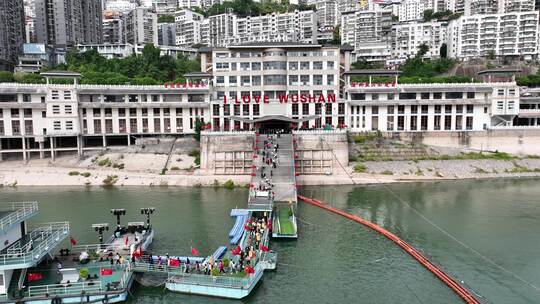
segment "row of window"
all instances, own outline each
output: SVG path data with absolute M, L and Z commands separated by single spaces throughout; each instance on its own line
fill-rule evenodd
M 264 91 L 264 96 L 268 96 L 269 99 L 275 99 L 280 97 L 278 96 L 282 96 L 289 95 L 289 96 L 296 95 L 312 95 L 317 97 L 323 94 L 323 90 L 304 90 L 300 91 L 292 90 L 287 91 Z M 252 98 L 261 97 L 263 92 L 259 91 L 240 91 L 240 97 L 248 96 Z M 216 98 L 220 101 L 224 99 L 225 93 L 224 91 L 216 91 Z M 228 98 L 234 99 L 238 96 L 236 91 L 228 91 Z M 334 95 L 334 90 L 325 90 L 326 95 Z
M 328 75 L 289 75 L 288 80 L 288 85 L 335 85 L 335 75 L 332 74 Z M 266 85 L 287 85 L 287 75 L 266 75 L 262 76 L 257 75 L 253 76 L 240 76 L 240 86 L 259 86 L 263 84 Z M 238 85 L 238 76 L 228 76 L 228 86 L 234 86 Z M 225 86 L 225 76 L 216 76 L 216 85 Z
M 395 93 L 382 94 L 372 93 L 374 94 L 356 93 L 351 93 L 351 100 L 396 100 L 396 98 L 399 100 L 418 100 L 443 99 L 443 95 L 445 99 L 476 99 L 476 92 L 444 92 L 446 93 L 438 92 L 424 92 L 420 93 L 412 92 L 410 93 L 403 93 L 393 94 Z
M 433 123 L 431 126 L 433 130 L 443 130 L 447 131 L 456 130 L 473 130 L 474 122 L 473 116 L 469 116 L 457 115 L 453 117 L 452 115 L 435 115 L 433 118 Z M 409 117 L 409 124 L 407 130 L 410 131 L 428 131 L 428 115 L 414 115 Z M 386 131 L 402 131 L 406 130 L 405 126 L 406 116 L 386 116 Z M 350 121 L 350 126 L 354 128 L 360 128 L 365 129 L 366 125 L 366 121 L 365 116 L 351 116 Z M 371 116 L 371 130 L 379 130 L 380 128 L 379 121 L 380 123 L 379 116 Z
M 12 119 L 11 124 L 12 135 L 21 135 L 21 121 L 19 120 L 13 120 Z M 24 120 L 24 134 L 27 135 L 33 135 L 33 121 L 31 120 Z M 4 121 L 0 120 L 0 135 L 4 135 L 5 133 Z
M 330 56 L 334 56 L 337 54 L 336 51 L 291 51 L 287 52 L 283 51 L 268 51 L 266 52 L 235 52 L 231 53 L 225 52 L 219 52 L 215 54 L 216 59 L 217 58 L 258 58 L 272 56 L 278 56 L 301 57 L 307 57 L 314 56 L 312 57 Z
M 162 98 L 157 94 L 153 94 L 149 95 L 145 94 L 140 95 L 136 94 L 129 94 L 127 97 L 127 102 L 160 102 L 160 99 L 164 102 L 182 102 L 182 94 L 163 94 Z M 126 102 L 126 97 L 127 96 L 123 94 L 113 95 L 108 94 L 106 95 L 86 95 L 84 94 L 79 97 L 80 102 L 95 102 L 116 103 L 122 103 Z M 205 94 L 187 94 L 187 98 L 188 102 L 205 102 Z
M 183 132 L 184 129 L 183 124 L 183 118 L 178 117 L 173 120 L 169 118 L 163 118 L 163 120 L 159 118 L 154 118 L 152 121 L 147 118 L 143 118 L 139 120 L 135 118 L 125 119 L 118 119 L 118 132 L 121 133 L 171 133 L 173 129 L 178 133 Z M 101 120 L 95 118 L 92 122 L 94 134 L 110 133 L 114 132 L 112 119 L 105 120 L 103 125 Z M 83 132 L 88 135 L 88 120 L 84 119 L 83 122 Z M 196 122 L 196 118 L 189 118 L 189 128 L 193 130 Z M 150 121 L 154 123 L 151 126 L 149 123 Z M 174 127 L 170 122 L 175 122 Z
M 173 109 L 176 116 L 182 116 L 183 112 L 183 108 L 153 108 L 151 111 L 154 116 L 161 116 L 159 115 L 167 116 L 171 115 Z M 92 117 L 100 117 L 102 114 L 106 117 L 112 117 L 113 113 L 112 108 L 105 108 L 103 109 L 95 108 L 91 109 Z M 119 117 L 125 117 L 127 113 L 130 116 L 137 116 L 137 108 L 129 108 L 129 112 L 127 108 L 118 108 L 117 113 Z M 189 108 L 189 115 L 192 116 L 204 116 L 204 109 L 193 108 Z M 141 108 L 139 113 L 143 116 L 148 116 L 149 110 L 148 108 Z M 83 117 L 86 117 L 90 111 L 90 109 L 83 108 L 82 113 Z

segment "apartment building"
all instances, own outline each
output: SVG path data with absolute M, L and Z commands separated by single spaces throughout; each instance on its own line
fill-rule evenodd
M 25 37 L 25 22 L 24 7 L 21 0 L 8 0 L 4 1 L 0 1 L 0 16 L 3 16 L 0 20 L 0 69 L 3 65 L 4 68 L 11 69 L 16 64 L 19 54 L 21 53 Z
M 417 21 L 423 19 L 424 15 L 424 11 L 428 9 L 433 9 L 433 1 L 429 0 L 405 0 L 397 6 L 398 16 L 400 22 Z
M 103 36 L 102 40 L 104 44 L 125 44 L 126 42 L 125 24 L 123 19 L 119 17 L 116 18 L 106 19 L 103 20 Z
M 188 9 L 180 10 L 175 13 L 175 20 L 176 28 L 181 29 L 176 32 L 176 45 L 186 47 L 201 43 L 202 37 L 201 26 L 203 22 L 204 16 L 200 14 L 194 12 Z
M 450 57 L 460 58 L 465 60 L 487 55 L 492 52 L 497 56 L 510 56 L 519 57 L 527 60 L 531 60 L 538 57 L 538 11 L 532 11 L 528 12 L 499 14 L 466 16 L 450 22 L 448 30 L 448 41 Z
M 133 45 L 151 44 L 158 45 L 158 37 L 157 14 L 149 9 L 138 7 L 127 14 L 124 19 L 126 38 L 126 42 Z
M 102 39 L 102 12 L 101 1 L 83 0 L 58 0 L 54 1 L 42 0 L 35 0 L 35 9 L 36 15 L 35 24 L 36 38 L 37 42 L 62 47 L 66 47 L 73 46 L 79 43 L 101 43 Z
M 161 45 L 173 46 L 176 45 L 176 24 L 174 23 L 158 23 L 158 44 Z
M 394 25 L 392 28 L 392 57 L 395 59 L 406 59 L 415 56 L 418 52 L 421 45 L 427 45 L 429 49 L 427 53 L 423 56 L 426 58 L 439 58 L 441 46 L 447 41 L 447 22 L 412 22 L 414 23 L 409 23 Z

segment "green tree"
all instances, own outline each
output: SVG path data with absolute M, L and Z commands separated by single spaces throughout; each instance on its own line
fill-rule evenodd
M 195 137 L 196 141 L 200 141 L 201 134 L 202 128 L 205 122 L 198 118 L 196 118 L 195 126 L 195 130 L 194 139 Z
M 341 38 L 340 31 L 340 27 L 339 25 L 335 27 L 333 31 L 333 37 L 332 44 L 337 45 L 341 45 Z
M 424 10 L 423 15 L 423 19 L 426 23 L 427 22 L 433 19 L 433 13 L 434 13 L 432 9 L 426 9 L 428 10 Z
M 14 79 L 16 82 L 25 83 L 34 83 L 36 84 L 45 83 L 45 82 L 44 78 L 40 75 L 31 73 L 18 72 L 14 74 Z
M 429 50 L 429 46 L 427 44 L 423 43 L 419 46 L 419 49 L 416 55 L 416 56 L 421 58 L 425 56 L 428 52 Z
M 486 58 L 490 60 L 492 60 L 496 59 L 496 55 L 495 50 L 489 50 L 487 53 Z
M 160 15 L 158 19 L 158 23 L 174 23 L 175 21 L 175 17 L 172 15 Z
M 447 44 L 445 43 L 443 43 L 440 48 L 439 53 L 440 58 L 447 58 L 448 54 L 446 53 L 448 52 L 447 48 Z
M 0 71 L 0 83 L 3 82 L 13 82 L 14 80 L 14 78 L 13 73 L 12 73 L 8 71 Z

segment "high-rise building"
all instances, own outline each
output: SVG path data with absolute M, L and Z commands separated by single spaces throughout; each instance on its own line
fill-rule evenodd
M 470 16 L 480 14 L 500 14 L 518 12 L 525 12 L 534 10 L 535 6 L 535 0 L 465 0 L 464 5 L 465 9 L 464 10 L 466 16 Z
M 100 1 L 86 0 L 35 0 L 36 21 L 35 24 L 37 42 L 63 47 L 68 46 L 72 46 L 81 43 L 101 43 L 102 35 L 102 10 Z
M 424 15 L 424 11 L 428 9 L 433 9 L 433 2 L 428 0 L 406 0 L 397 6 L 398 14 L 399 21 L 402 22 L 415 21 L 423 19 Z
M 118 17 L 118 18 L 103 19 L 103 44 L 122 44 L 126 43 L 126 38 L 124 20 Z
M 125 16 L 125 22 L 126 42 L 133 45 L 144 44 L 151 44 L 158 45 L 158 37 L 157 14 L 148 9 L 139 7 L 133 10 Z
M 176 28 L 182 30 L 176 31 L 176 45 L 181 46 L 188 47 L 201 42 L 202 33 L 201 32 L 201 26 L 203 22 L 204 16 L 200 14 L 194 12 L 188 9 L 184 9 L 176 12 L 175 15 L 175 20 Z
M 158 43 L 161 47 L 161 45 L 172 46 L 176 45 L 176 24 L 174 23 L 158 23 Z
M 464 16 L 451 22 L 448 29 L 448 41 L 450 57 L 455 57 L 467 60 L 468 59 L 482 57 L 487 55 L 492 52 L 496 56 L 521 58 L 527 60 L 538 58 L 538 31 L 539 11 L 531 11 L 529 12 L 499 14 Z
M 412 23 L 399 24 L 392 27 L 392 53 L 394 59 L 405 59 L 416 55 L 420 49 L 420 45 L 426 45 L 428 50 L 424 57 L 429 58 L 434 58 L 439 57 L 441 47 L 446 41 L 447 24 L 443 22 L 410 22 Z
M 1 0 L 0 3 L 0 28 L 0 67 L 11 69 L 16 62 L 17 62 L 18 56 L 21 52 L 25 36 L 25 20 L 23 2 L 20 0 Z
M 195 7 L 200 8 L 201 8 L 202 5 L 201 0 L 178 0 L 178 8 L 183 9 L 190 9 Z
M 155 10 L 158 14 L 171 13 L 175 11 L 178 7 L 178 0 L 153 0 L 152 4 Z

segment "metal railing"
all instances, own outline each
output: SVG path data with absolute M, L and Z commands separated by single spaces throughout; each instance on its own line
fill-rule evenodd
M 9 227 L 18 221 L 34 213 L 38 212 L 39 208 L 37 202 L 14 202 L 6 204 L 1 204 L 0 211 L 6 211 L 11 212 L 5 216 L 0 219 L 0 230 L 3 230 Z
M 199 285 L 211 287 L 229 288 L 240 289 L 247 289 L 260 278 L 264 269 L 259 263 L 254 268 L 255 272 L 251 274 L 246 277 L 241 278 L 230 276 L 223 275 L 217 276 L 194 274 L 185 273 L 173 274 L 169 277 L 168 282 L 171 283 L 195 285 Z
M 6 250 L 6 253 L 0 255 L 0 266 L 4 266 L 26 264 L 32 264 L 38 261 L 44 255 L 50 251 L 68 235 L 70 230 L 68 222 L 59 222 L 57 223 L 50 223 L 46 226 L 42 226 L 35 229 L 29 233 L 30 241 L 24 244 L 20 243 L 14 245 Z
M 102 292 L 102 285 L 101 281 L 93 281 L 91 282 L 81 282 L 65 284 L 55 284 L 49 285 L 33 286 L 29 287 L 28 292 L 28 297 L 33 297 L 48 296 L 46 297 L 65 295 L 79 295 L 83 293 L 87 293 Z

